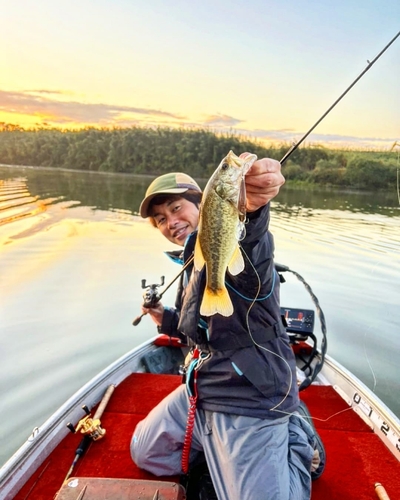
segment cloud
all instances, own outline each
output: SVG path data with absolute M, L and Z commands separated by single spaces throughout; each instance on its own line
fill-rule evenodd
M 217 115 L 212 115 L 207 117 L 204 121 L 205 126 L 206 125 L 213 126 L 225 126 L 223 127 L 229 126 L 233 127 L 238 124 L 244 121 L 227 115 L 219 114 L 215 114 Z
M 208 117 L 203 123 L 204 126 L 212 127 L 219 132 L 234 133 L 249 139 L 257 139 L 267 143 L 284 143 L 295 144 L 304 136 L 305 132 L 297 131 L 293 129 L 248 129 L 235 126 L 245 121 L 223 114 L 217 114 Z M 397 138 L 367 137 L 350 136 L 335 134 L 320 134 L 313 132 L 304 140 L 309 144 L 318 144 L 329 145 L 333 147 L 363 147 L 361 148 L 386 147 L 392 144 Z
M 39 89 L 36 89 L 32 90 L 27 90 L 22 93 L 29 94 L 41 94 L 60 95 L 73 95 L 73 92 L 68 91 L 56 90 Z
M 289 129 L 251 129 L 238 126 L 246 121 L 226 114 L 217 113 L 196 121 L 175 113 L 151 108 L 145 108 L 98 103 L 87 103 L 76 100 L 69 100 L 73 94 L 62 90 L 35 89 L 16 92 L 0 90 L 0 112 L 6 112 L 8 116 L 14 114 L 18 123 L 23 121 L 22 117 L 30 116 L 35 118 L 37 125 L 43 125 L 71 127 L 86 126 L 117 126 L 121 127 L 140 126 L 151 126 L 182 127 L 190 129 L 205 128 L 213 132 L 236 134 L 242 137 L 259 140 L 265 143 L 285 143 L 296 144 L 305 133 Z M 335 147 L 389 148 L 398 137 L 383 138 L 379 137 L 361 137 L 330 134 L 323 134 L 313 133 L 304 141 L 308 144 L 320 144 Z
M 66 101 L 42 96 L 42 94 L 65 95 L 65 93 L 60 91 L 48 91 L 44 90 L 13 92 L 0 90 L 0 111 L 22 115 L 31 115 L 44 118 L 42 119 L 53 124 L 61 125 L 71 123 L 76 123 L 100 125 L 113 124 L 124 115 L 126 120 L 136 121 L 133 115 L 167 118 L 180 121 L 185 118 L 176 114 L 159 110 L 148 108 L 141 108 L 129 106 L 122 106 L 99 103 L 86 103 L 74 101 Z
M 311 144 L 319 144 L 328 145 L 334 147 L 360 147 L 364 148 L 383 147 L 387 147 L 393 143 L 397 138 L 369 137 L 364 137 L 350 136 L 335 134 L 324 134 L 312 133 L 305 139 L 304 143 Z M 304 136 L 305 132 L 298 132 L 291 129 L 280 129 L 276 130 L 266 129 L 242 129 L 238 128 L 234 130 L 237 134 L 271 143 L 286 143 L 295 144 Z

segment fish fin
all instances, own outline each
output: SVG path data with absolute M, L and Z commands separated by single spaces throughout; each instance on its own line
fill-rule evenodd
M 204 267 L 205 261 L 201 247 L 200 242 L 198 237 L 197 237 L 195 245 L 194 254 L 194 268 L 198 271 L 199 271 Z
M 228 265 L 228 270 L 230 274 L 234 276 L 239 274 L 239 273 L 243 271 L 245 266 L 243 257 L 239 247 L 239 245 L 237 245 L 230 261 Z
M 211 316 L 218 313 L 223 316 L 227 317 L 232 315 L 234 310 L 228 291 L 225 287 L 218 290 L 214 291 L 210 288 L 206 287 L 204 291 L 203 297 L 200 309 L 200 314 L 204 316 Z

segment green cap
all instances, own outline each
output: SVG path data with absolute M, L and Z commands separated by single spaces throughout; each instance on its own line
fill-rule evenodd
M 150 201 L 156 196 L 162 194 L 178 194 L 183 193 L 190 189 L 201 192 L 201 189 L 197 183 L 188 174 L 174 172 L 162 175 L 156 178 L 149 186 L 146 192 L 145 197 L 141 203 L 139 211 L 142 218 L 146 218 L 150 216 L 148 212 Z

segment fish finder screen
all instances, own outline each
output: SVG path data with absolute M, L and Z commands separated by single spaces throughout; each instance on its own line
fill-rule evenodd
M 281 314 L 284 319 L 286 323 L 288 332 L 295 332 L 312 333 L 314 328 L 314 310 L 298 309 L 289 308 L 281 307 Z

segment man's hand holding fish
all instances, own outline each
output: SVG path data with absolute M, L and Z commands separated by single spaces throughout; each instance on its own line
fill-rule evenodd
M 248 212 L 252 212 L 267 204 L 270 201 L 277 195 L 281 186 L 285 183 L 285 179 L 281 172 L 281 164 L 276 160 L 264 158 L 254 162 L 245 176 L 246 196 L 246 209 Z M 240 158 L 246 158 L 250 153 L 241 153 Z

